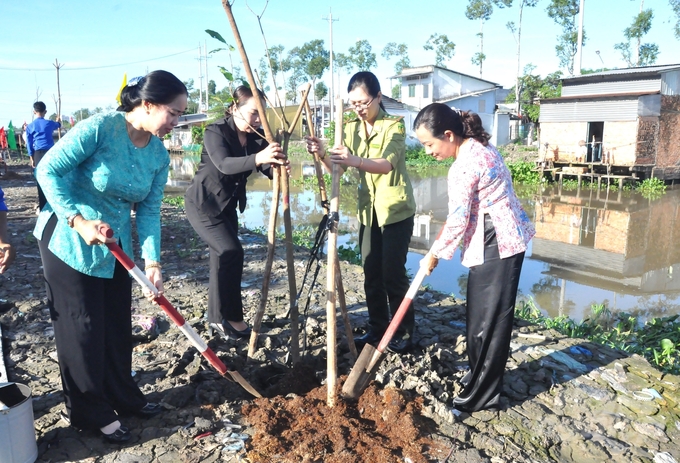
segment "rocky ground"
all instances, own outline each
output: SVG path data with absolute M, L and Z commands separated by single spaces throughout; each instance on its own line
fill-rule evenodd
M 355 463 L 410 462 L 641 462 L 670 463 L 680 459 L 680 378 L 658 372 L 642 358 L 547 331 L 519 322 L 516 326 L 505 378 L 502 410 L 453 415 L 449 408 L 466 368 L 464 302 L 423 289 L 416 299 L 418 344 L 409 355 L 387 355 L 376 378 L 357 403 L 340 399 L 331 410 L 326 405 L 326 362 L 325 267 L 309 296 L 305 290 L 300 301 L 304 347 L 300 364 L 292 369 L 289 352 L 290 326 L 286 314 L 289 303 L 285 250 L 277 247 L 265 317 L 255 356 L 247 361 L 247 341 L 209 339 L 204 318 L 207 302 L 208 263 L 206 248 L 191 229 L 181 209 L 163 205 L 163 258 L 167 297 L 230 368 L 238 370 L 265 397 L 258 400 L 214 371 L 158 307 L 146 302 L 138 289 L 134 295 L 135 344 L 132 374 L 152 401 L 162 402 L 165 412 L 151 419 L 123 418 L 134 434 L 130 445 L 107 445 L 94 432 L 74 430 L 58 417 L 63 405 L 53 334 L 44 298 L 44 288 L 37 245 L 31 233 L 35 220 L 36 190 L 28 165 L 15 162 L 0 180 L 10 209 L 9 229 L 19 254 L 13 268 L 0 278 L 0 318 L 6 379 L 31 386 L 40 462 L 351 462 Z M 247 257 L 242 292 L 249 321 L 259 304 L 266 248 L 266 238 L 243 231 L 242 238 Z M 361 268 L 342 263 L 342 270 L 351 325 L 358 334 L 366 321 Z M 353 363 L 345 339 L 342 318 L 338 317 L 338 374 L 347 375 Z M 301 248 L 295 250 L 295 268 L 299 286 L 309 253 Z

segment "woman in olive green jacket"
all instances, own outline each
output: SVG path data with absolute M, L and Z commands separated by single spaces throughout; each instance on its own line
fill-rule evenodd
M 415 203 L 412 187 L 406 170 L 405 159 L 405 128 L 401 117 L 389 115 L 384 109 L 381 100 L 382 96 L 378 79 L 371 72 L 359 72 L 351 78 L 348 87 L 350 105 L 354 108 L 358 117 L 343 125 L 343 145 L 328 150 L 329 156 L 319 140 L 314 137 L 307 137 L 307 150 L 311 153 L 317 153 L 328 170 L 336 163 L 343 168 L 353 167 L 358 170 L 360 181 L 358 191 L 358 217 L 361 224 L 359 238 L 365 277 L 364 287 L 369 316 L 369 331 L 354 340 L 358 345 L 375 344 L 380 341 L 390 321 L 390 315 L 395 313 L 408 290 L 409 282 L 405 267 L 409 244 L 414 225 Z M 389 346 L 391 350 L 401 353 L 410 348 L 413 342 L 414 312 L 411 306 Z

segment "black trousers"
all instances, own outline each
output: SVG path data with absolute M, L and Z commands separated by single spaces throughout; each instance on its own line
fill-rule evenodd
M 37 184 L 38 196 L 38 206 L 41 211 L 47 202 L 46 198 L 39 184 Z M 40 161 L 49 150 L 35 150 L 33 154 L 33 159 L 35 167 L 37 167 Z
M 191 201 L 185 199 L 185 207 L 187 218 L 198 235 L 208 244 L 210 253 L 210 268 L 208 300 L 208 321 L 212 323 L 220 323 L 223 319 L 236 322 L 243 321 L 243 308 L 241 296 L 241 284 L 244 261 L 244 252 L 238 237 L 238 219 L 236 209 L 228 208 L 215 218 L 204 213 Z
M 46 283 L 48 304 L 54 329 L 57 351 L 66 406 L 72 425 L 81 428 L 101 428 L 117 420 L 119 413 L 132 413 L 142 408 L 147 402 L 131 375 L 132 364 L 131 279 L 123 266 L 117 262 L 113 279 L 93 277 L 74 270 L 51 252 L 47 247 L 58 219 L 54 215 L 50 220 L 39 243 Z
M 484 263 L 470 268 L 467 289 L 466 334 L 470 371 L 462 381 L 465 387 L 458 397 L 454 398 L 453 405 L 455 409 L 470 412 L 498 406 L 502 389 L 503 377 L 508 357 L 514 318 L 514 309 L 520 275 L 524 257 L 523 252 L 504 259 L 500 258 L 494 227 L 489 216 L 485 214 L 485 238 Z
M 410 240 L 413 232 L 414 216 L 393 224 L 380 227 L 374 212 L 371 228 L 361 225 L 359 235 L 359 239 L 365 278 L 364 286 L 369 317 L 369 325 L 371 330 L 379 334 L 384 333 L 408 290 L 410 283 L 405 267 Z M 395 335 L 399 337 L 407 333 L 412 336 L 414 328 L 415 318 L 412 303 Z

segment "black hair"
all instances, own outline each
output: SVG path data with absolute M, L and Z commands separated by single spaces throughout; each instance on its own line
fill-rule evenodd
M 155 70 L 135 82 L 131 81 L 122 89 L 120 97 L 120 106 L 116 109 L 119 111 L 129 112 L 140 105 L 145 101 L 155 104 L 169 104 L 179 95 L 184 94 L 188 96 L 188 92 L 186 87 L 174 74 L 161 70 Z
M 421 110 L 418 114 L 413 125 L 414 131 L 423 126 L 436 138 L 444 138 L 444 132 L 449 130 L 463 139 L 472 138 L 487 147 L 490 136 L 485 130 L 479 115 L 473 112 L 454 109 L 442 103 L 432 103 Z
M 381 91 L 380 85 L 377 77 L 372 72 L 366 71 L 361 71 L 352 76 L 349 82 L 347 91 L 350 92 L 356 88 L 361 87 L 365 90 L 367 94 L 373 98 L 376 98 Z M 381 100 L 379 104 L 381 109 L 386 110 Z
M 41 101 L 38 101 L 34 103 L 33 106 L 34 111 L 41 114 L 46 113 L 47 108 L 46 107 L 45 103 Z
M 241 85 L 235 89 L 232 94 L 232 100 L 224 113 L 228 116 L 233 114 L 234 109 L 242 106 L 246 104 L 249 99 L 253 97 L 253 91 L 250 87 L 245 85 Z M 264 100 L 264 96 L 260 90 L 256 88 L 256 92 L 260 98 Z

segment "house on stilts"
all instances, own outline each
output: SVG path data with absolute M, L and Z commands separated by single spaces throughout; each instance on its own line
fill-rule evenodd
M 594 178 L 641 179 L 654 177 L 673 182 L 680 180 L 680 64 L 614 70 L 562 78 L 562 97 L 540 100 L 540 143 L 543 159 L 554 164 L 554 171 L 559 179 L 564 175 L 576 175 Z

